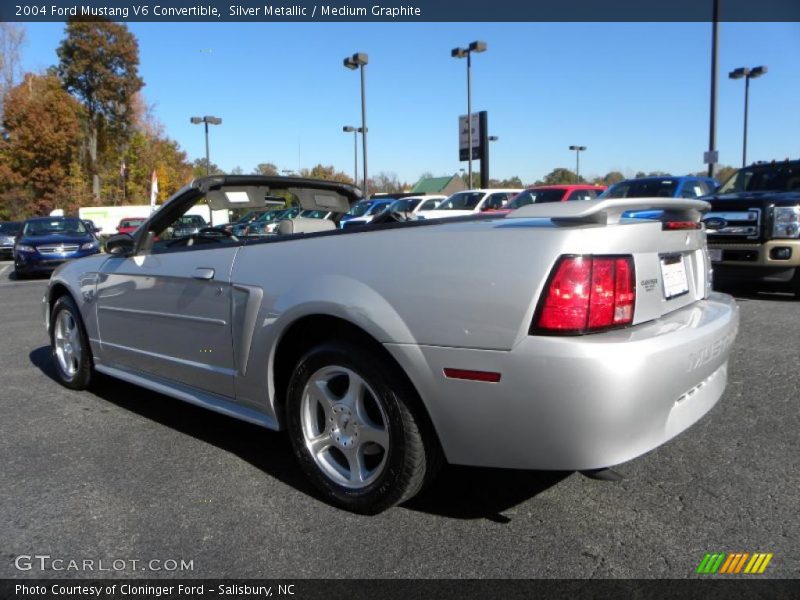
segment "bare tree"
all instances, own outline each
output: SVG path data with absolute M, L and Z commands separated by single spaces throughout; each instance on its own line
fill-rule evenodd
M 21 76 L 20 55 L 20 50 L 25 41 L 25 30 L 18 24 L 6 22 L 0 22 L 0 122 L 4 113 L 6 95 L 17 83 Z

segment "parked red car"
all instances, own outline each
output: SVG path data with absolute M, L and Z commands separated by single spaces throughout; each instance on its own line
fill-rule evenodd
M 135 217 L 133 218 L 125 218 L 121 219 L 119 224 L 117 227 L 117 232 L 121 234 L 125 233 L 129 234 L 133 234 L 136 229 L 146 221 L 146 218 Z
M 567 185 L 552 185 L 532 186 L 524 190 L 512 198 L 506 206 L 500 209 L 487 211 L 502 214 L 506 214 L 516 209 L 526 205 L 535 203 L 556 202 L 579 200 L 589 200 L 594 199 L 607 189 L 607 186 L 586 184 L 571 184 Z

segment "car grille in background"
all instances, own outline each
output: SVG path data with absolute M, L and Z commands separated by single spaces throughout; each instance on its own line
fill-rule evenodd
M 754 240 L 759 239 L 761 222 L 761 210 L 757 208 L 750 208 L 745 210 L 738 210 L 714 212 L 707 213 L 703 218 L 703 222 L 707 224 L 709 241 L 730 242 L 738 240 Z
M 78 245 L 55 245 L 51 246 L 40 246 L 36 249 L 42 254 L 58 254 L 77 251 L 79 247 Z

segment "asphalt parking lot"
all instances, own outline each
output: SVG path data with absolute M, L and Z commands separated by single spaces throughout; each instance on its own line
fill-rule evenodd
M 9 278 L 10 262 L 0 262 L 0 374 L 0 540 L 0 577 L 106 576 L 102 573 L 19 571 L 14 565 L 16 556 L 44 554 L 68 560 L 191 560 L 192 571 L 163 572 L 124 570 L 113 575 L 197 577 L 358 577 L 419 578 L 548 577 L 691 578 L 706 552 L 774 552 L 764 578 L 800 576 L 800 448 L 797 441 L 800 428 L 800 302 L 783 295 L 740 296 L 742 324 L 733 353 L 728 391 L 708 416 L 676 440 L 619 468 L 626 478 L 616 483 L 591 480 L 578 473 L 546 473 L 448 467 L 432 489 L 410 503 L 371 518 L 349 514 L 319 501 L 294 463 L 286 434 L 269 432 L 118 381 L 102 378 L 94 392 L 71 392 L 55 382 L 40 311 L 45 279 L 16 281 Z

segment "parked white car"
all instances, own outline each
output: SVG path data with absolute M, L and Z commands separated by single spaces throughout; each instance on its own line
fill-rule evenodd
M 492 209 L 501 209 L 517 194 L 523 190 L 520 189 L 476 189 L 457 192 L 440 203 L 435 209 L 417 212 L 418 217 L 426 219 L 448 218 L 469 215 Z

